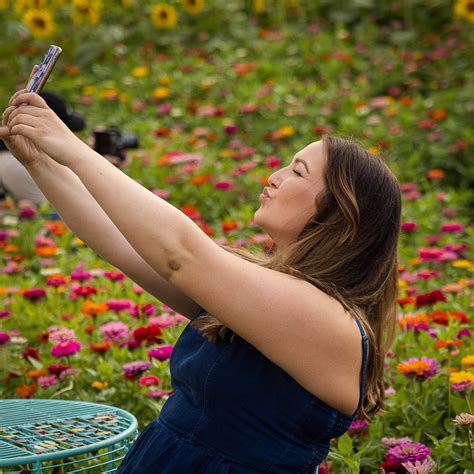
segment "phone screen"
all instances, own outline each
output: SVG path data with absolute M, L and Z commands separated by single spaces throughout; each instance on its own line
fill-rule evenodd
M 59 57 L 63 50 L 59 47 L 54 45 L 50 45 L 47 50 L 44 56 L 42 61 L 34 74 L 30 79 L 28 83 L 26 88 L 28 92 L 34 92 L 38 94 L 40 93 Z

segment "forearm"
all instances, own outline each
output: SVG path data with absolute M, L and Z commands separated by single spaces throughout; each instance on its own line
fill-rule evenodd
M 134 249 L 154 270 L 165 278 L 170 278 L 185 253 L 190 250 L 186 243 L 188 239 L 193 240 L 192 236 L 201 231 L 188 217 L 173 206 L 148 190 L 119 170 L 84 144 L 78 144 L 73 151 L 69 151 L 70 156 L 77 156 L 77 160 L 72 159 L 69 165 L 108 216 Z
M 131 246 L 91 195 L 73 171 L 48 158 L 26 167 L 29 173 L 45 196 L 64 221 L 68 228 L 106 261 L 119 268 L 130 258 L 130 252 L 135 252 Z

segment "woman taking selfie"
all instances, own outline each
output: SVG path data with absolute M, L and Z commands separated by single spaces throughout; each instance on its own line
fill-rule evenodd
M 22 91 L 14 94 L 4 114 L 0 136 L 25 167 L 68 226 L 94 250 L 160 300 L 191 320 L 176 343 L 170 364 L 174 392 L 165 403 L 159 417 L 149 424 L 132 446 L 119 469 L 118 473 L 313 473 L 328 454 L 330 440 L 345 433 L 355 417 L 373 414 L 383 407 L 384 386 L 383 377 L 384 357 L 392 341 L 396 318 L 397 280 L 397 242 L 400 223 L 401 201 L 398 181 L 379 157 L 371 155 L 352 141 L 328 136 L 301 149 L 287 165 L 271 175 L 254 216 L 255 223 L 271 236 L 276 246 L 270 255 L 220 247 L 183 213 L 124 174 L 78 139 L 55 115 L 40 96 Z

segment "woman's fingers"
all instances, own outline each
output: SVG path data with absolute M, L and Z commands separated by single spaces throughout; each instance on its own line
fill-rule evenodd
M 27 125 L 31 127 L 36 128 L 40 122 L 37 117 L 31 115 L 25 114 L 21 114 L 17 115 L 10 120 L 7 125 L 10 130 L 11 130 L 12 134 L 15 126 L 20 124 Z
M 21 135 L 28 138 L 33 141 L 34 141 L 34 136 L 35 128 L 25 124 L 21 123 L 17 124 L 10 128 L 10 135 Z
M 9 101 L 9 106 L 12 106 L 12 103 L 15 99 L 19 95 L 28 91 L 26 89 L 22 89 L 13 94 Z
M 47 109 L 49 108 L 47 104 L 43 98 L 37 94 L 33 92 L 22 92 L 13 99 L 11 105 L 18 106 L 22 104 L 29 104 L 39 108 Z
M 38 117 L 44 113 L 44 110 L 38 108 L 30 105 L 26 105 L 21 107 L 17 107 L 13 106 L 8 112 L 8 115 L 4 115 L 5 124 L 8 126 L 12 119 L 20 115 L 26 115 Z
M 8 138 L 10 135 L 10 129 L 8 127 L 2 126 L 0 128 L 0 139 Z

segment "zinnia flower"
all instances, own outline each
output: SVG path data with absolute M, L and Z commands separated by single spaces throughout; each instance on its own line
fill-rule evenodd
M 104 324 L 99 328 L 103 335 L 105 341 L 119 341 L 128 337 L 129 328 L 126 324 L 120 321 L 113 321 L 108 323 Z
M 428 293 L 422 294 L 416 296 L 416 304 L 415 302 L 416 307 L 420 307 L 426 305 L 432 305 L 438 302 L 443 302 L 447 300 L 441 290 L 436 290 Z
M 39 377 L 37 381 L 39 386 L 42 388 L 47 388 L 57 383 L 57 377 L 54 375 L 45 375 L 47 376 L 43 376 Z
M 170 358 L 174 347 L 175 346 L 169 345 L 166 346 L 156 347 L 149 350 L 147 356 L 152 359 L 157 359 L 162 362 Z
M 74 340 L 64 340 L 59 343 L 55 346 L 52 347 L 51 351 L 51 355 L 56 358 L 72 355 L 79 351 L 81 347 L 81 342 Z
M 106 303 L 109 309 L 110 310 L 115 312 L 118 313 L 126 309 L 130 309 L 132 306 L 132 300 L 122 299 L 120 300 L 108 300 Z
M 148 387 L 161 384 L 160 383 L 160 379 L 154 375 L 149 375 L 145 376 L 142 376 L 139 381 L 139 385 L 142 387 Z
M 34 288 L 23 291 L 23 295 L 24 297 L 33 302 L 39 301 L 40 300 L 46 296 L 46 292 L 44 289 L 40 288 Z
M 410 461 L 413 462 L 419 461 L 423 461 L 430 455 L 430 451 L 428 447 L 421 443 L 404 443 L 393 447 L 388 450 L 385 456 L 388 462 L 398 463 Z
M 466 413 L 462 413 L 459 415 L 457 415 L 453 421 L 454 424 L 463 425 L 470 425 L 474 423 L 474 415 Z
M 467 355 L 461 359 L 461 364 L 464 370 L 465 369 L 474 368 L 474 355 Z
M 467 391 L 472 386 L 472 382 L 469 380 L 465 380 L 463 381 L 451 384 L 451 391 L 461 393 Z
M 409 437 L 396 438 L 390 437 L 383 437 L 382 440 L 382 447 L 386 449 L 395 446 L 402 444 L 411 443 L 412 439 Z
M 421 359 L 411 358 L 406 361 L 397 365 L 398 372 L 402 373 L 407 378 L 412 378 L 415 376 L 417 380 L 424 380 L 435 375 L 437 372 L 438 365 L 436 359 L 429 359 L 424 356 Z
M 1 346 L 7 343 L 10 339 L 10 335 L 4 332 L 0 332 L 0 346 Z
M 409 474 L 427 474 L 435 467 L 436 463 L 429 457 L 420 464 L 420 461 L 416 461 L 415 464 L 409 461 L 401 463 L 404 468 L 406 469 Z
M 363 420 L 356 420 L 351 423 L 351 424 L 348 430 L 348 435 L 352 436 L 357 433 L 363 433 L 367 431 L 368 423 L 367 421 Z
M 136 361 L 127 363 L 122 366 L 124 373 L 125 378 L 132 380 L 136 379 L 136 377 L 147 370 L 151 366 L 150 362 L 142 361 Z

